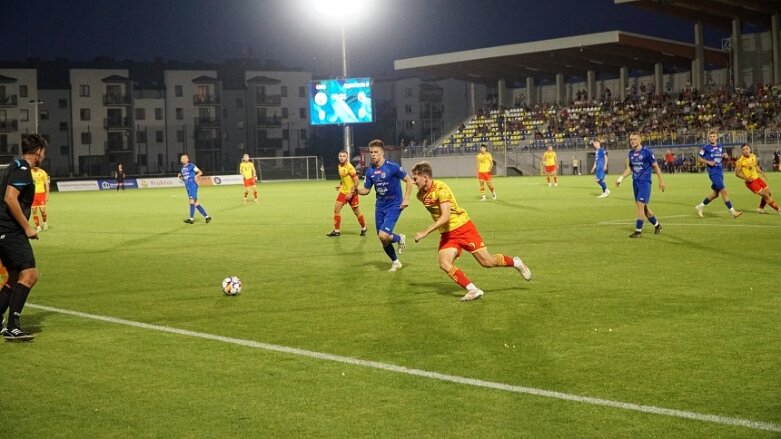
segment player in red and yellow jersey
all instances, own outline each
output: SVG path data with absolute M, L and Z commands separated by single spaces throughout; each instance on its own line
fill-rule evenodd
M 258 203 L 258 193 L 256 184 L 257 180 L 257 175 L 255 166 L 250 160 L 249 154 L 244 154 L 240 166 L 240 173 L 243 177 L 244 189 L 243 202 L 246 204 L 250 186 L 253 189 L 254 201 Z
M 336 237 L 341 235 L 340 229 L 341 219 L 341 210 L 344 205 L 349 203 L 360 224 L 361 228 L 360 236 L 366 236 L 367 230 L 364 217 L 360 211 L 359 206 L 359 197 L 356 192 L 356 188 L 358 184 L 358 178 L 357 173 L 354 167 L 349 161 L 348 153 L 343 150 L 338 153 L 338 171 L 340 179 L 340 184 L 335 187 L 339 192 L 335 203 L 333 219 L 334 225 L 334 229 L 325 236 Z
M 523 262 L 521 258 L 489 253 L 483 240 L 468 214 L 463 208 L 459 207 L 455 197 L 449 186 L 442 181 L 434 180 L 430 163 L 424 161 L 415 164 L 411 171 L 413 180 L 418 189 L 417 197 L 432 216 L 434 222 L 424 230 L 415 234 L 415 243 L 437 230 L 441 233 L 438 257 L 440 268 L 459 285 L 468 291 L 460 301 L 469 301 L 481 298 L 485 292 L 475 286 L 454 263 L 464 249 L 470 252 L 483 267 L 490 268 L 499 267 L 516 268 L 525 280 L 531 280 L 531 271 Z
M 485 144 L 480 144 L 480 152 L 476 155 L 477 177 L 479 181 L 481 201 L 486 201 L 485 190 L 485 184 L 487 184 L 494 200 L 497 198 L 495 190 L 492 181 L 492 176 L 491 172 L 494 165 L 492 155 L 488 152 Z
M 558 185 L 557 172 L 557 157 L 555 151 L 553 151 L 553 145 L 547 145 L 547 151 L 543 155 L 541 165 L 544 168 L 548 185 L 550 188 L 551 184 L 551 176 L 553 179 L 553 185 L 556 186 Z
M 31 169 L 32 178 L 34 183 L 35 189 L 34 197 L 32 205 L 32 210 L 34 222 L 36 226 L 36 231 L 48 230 L 46 206 L 48 199 L 50 187 L 50 178 L 46 171 L 39 167 L 35 167 Z M 42 218 L 42 228 L 41 225 L 41 220 Z
M 770 189 L 765 181 L 766 177 L 759 165 L 755 154 L 753 154 L 749 145 L 744 143 L 741 147 L 741 156 L 737 159 L 735 171 L 737 177 L 744 180 L 746 187 L 754 193 L 762 197 L 759 207 L 757 209 L 757 213 L 763 214 L 768 213 L 764 210 L 765 205 L 769 205 L 775 210 L 781 214 L 779 206 L 774 200 Z

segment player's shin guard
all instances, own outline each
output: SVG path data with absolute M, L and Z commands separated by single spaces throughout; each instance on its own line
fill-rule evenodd
M 341 215 L 337 214 L 333 215 L 334 229 L 336 231 L 340 230 L 341 219 Z
M 471 282 L 461 270 L 454 266 L 447 273 L 448 277 L 449 277 L 464 289 L 467 289 L 467 287 Z
M 8 324 L 8 328 L 11 329 L 15 328 L 19 329 L 19 317 L 21 314 L 28 296 L 30 292 L 30 288 L 20 283 L 16 283 L 11 291 L 10 300 L 10 310 Z
M 495 260 L 495 266 L 498 267 L 513 267 L 514 265 L 513 258 L 511 257 L 500 254 L 493 255 L 493 256 Z
M 383 249 L 390 259 L 391 261 L 395 261 L 397 260 L 397 256 L 394 248 L 392 244 L 388 244 L 383 247 Z

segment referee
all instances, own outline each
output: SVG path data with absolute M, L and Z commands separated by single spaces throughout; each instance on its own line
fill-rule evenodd
M 9 308 L 7 326 L 0 329 L 4 338 L 8 341 L 31 341 L 35 336 L 22 330 L 20 324 L 20 316 L 31 289 L 37 281 L 38 275 L 30 239 L 38 239 L 37 232 L 29 223 L 29 219 L 34 195 L 34 186 L 31 173 L 31 168 L 40 166 L 44 160 L 47 143 L 40 134 L 22 134 L 22 157 L 15 160 L 10 164 L 0 179 L 0 193 L 4 194 L 0 200 L 0 260 L 8 272 L 8 279 L 0 291 L 0 316 Z

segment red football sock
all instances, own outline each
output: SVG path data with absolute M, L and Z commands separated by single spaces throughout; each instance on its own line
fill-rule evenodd
M 359 225 L 360 223 L 361 228 L 366 228 L 365 220 L 363 214 L 359 215 L 357 219 L 358 219 Z
M 513 267 L 514 265 L 513 258 L 511 257 L 500 254 L 496 254 L 492 256 L 495 258 L 497 268 L 498 267 L 502 267 L 506 266 Z
M 452 279 L 460 286 L 465 289 L 471 282 L 461 270 L 454 266 L 447 274 Z
M 40 222 L 39 218 L 37 214 L 34 214 L 33 216 L 36 227 L 40 226 Z
M 342 215 L 334 215 L 333 219 L 334 221 L 334 230 L 340 230 L 341 216 Z
M 761 200 L 759 206 L 760 209 L 763 209 L 766 205 L 767 204 L 765 198 L 761 198 Z

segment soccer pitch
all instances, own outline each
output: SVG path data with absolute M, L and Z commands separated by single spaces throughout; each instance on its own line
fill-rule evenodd
M 591 176 L 561 176 L 558 187 L 548 188 L 543 177 L 496 178 L 498 201 L 480 202 L 476 179 L 445 179 L 482 234 L 490 252 L 521 256 L 534 273 L 528 283 L 513 269 L 483 269 L 467 253 L 456 263 L 487 295 L 472 303 L 457 301 L 464 292 L 437 267 L 435 233 L 415 245 L 412 237 L 432 221 L 415 196 L 396 227 L 409 238 L 400 272 L 388 273 L 390 263 L 373 233 L 363 239 L 349 206 L 342 210 L 342 237 L 330 238 L 336 181 L 259 184 L 261 203 L 241 204 L 242 187 L 202 187 L 201 201 L 215 221 L 207 225 L 197 213 L 194 226 L 182 223 L 188 212 L 183 188 L 51 194 L 48 206 L 50 229 L 33 242 L 40 275 L 21 320 L 24 328 L 38 335 L 33 343 L 0 343 L 4 393 L 0 437 L 429 437 L 433 438 L 574 437 L 779 437 L 781 433 L 781 275 L 781 216 L 755 214 L 759 200 L 735 176 L 725 176 L 733 203 L 745 215 L 733 220 L 719 199 L 706 207 L 705 218 L 698 218 L 693 207 L 710 191 L 706 174 L 666 175 L 667 192 L 659 192 L 655 176 L 651 204 L 664 229 L 658 236 L 646 221 L 644 237 L 631 241 L 635 212 L 630 178 L 618 189 L 609 175 L 612 195 L 602 200 Z M 243 280 L 243 294 L 229 298 L 220 292 L 220 281 L 230 274 Z M 373 231 L 374 193 L 361 199 L 361 209 Z M 769 183 L 781 200 L 781 173 L 769 173 Z

